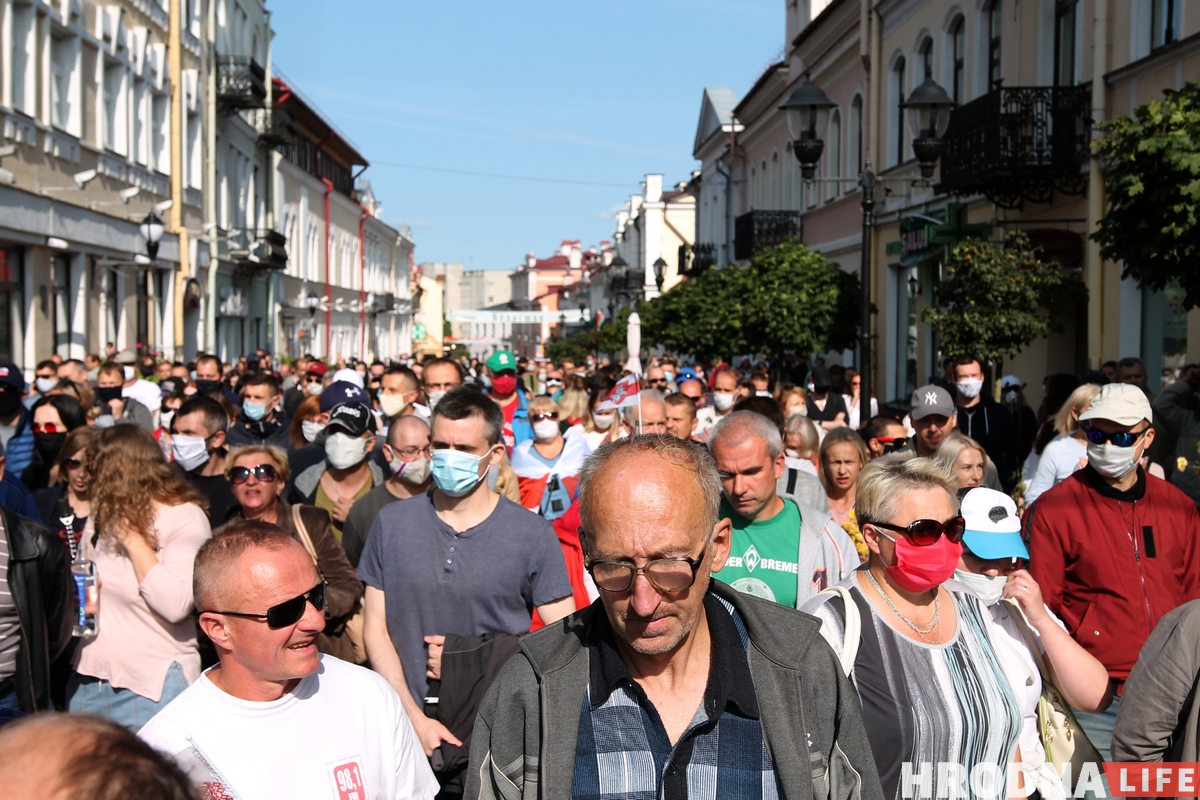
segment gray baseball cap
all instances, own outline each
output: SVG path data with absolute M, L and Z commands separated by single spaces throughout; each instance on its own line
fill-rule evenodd
M 955 405 L 949 393 L 941 387 L 931 384 L 916 389 L 911 398 L 910 418 L 915 421 L 931 415 L 940 415 L 948 418 L 955 415 Z

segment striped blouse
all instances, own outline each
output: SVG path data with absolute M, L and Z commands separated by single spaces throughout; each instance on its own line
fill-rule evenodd
M 851 679 L 859 695 L 864 722 L 886 798 L 1003 797 L 1006 766 L 1014 760 L 1022 721 L 1020 710 L 992 644 L 985 610 L 974 594 L 945 587 L 954 601 L 958 622 L 954 637 L 944 644 L 931 645 L 912 640 L 877 613 L 854 577 L 847 583 L 861 618 L 861 638 Z M 821 632 L 836 652 L 841 652 L 846 612 L 841 598 L 823 595 L 810 601 L 803 609 L 823 620 Z

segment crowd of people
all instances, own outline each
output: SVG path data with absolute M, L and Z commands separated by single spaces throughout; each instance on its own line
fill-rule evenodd
M 15 769 L 10 748 L 58 773 L 59 786 L 110 786 L 137 797 L 574 797 L 587 798 L 735 796 L 848 798 L 1076 796 L 1048 734 L 1047 697 L 1058 703 L 1079 755 L 1137 761 L 1200 759 L 1200 712 L 1191 689 L 1200 673 L 1200 367 L 1186 367 L 1156 396 L 1136 358 L 1083 377 L 1048 375 L 1036 412 L 1013 374 L 991 383 L 986 364 L 969 355 L 946 360 L 943 374 L 895 408 L 863 396 L 857 372 L 816 359 L 707 364 L 654 356 L 640 375 L 597 357 L 554 363 L 497 350 L 488 357 L 329 363 L 307 356 L 282 364 L 261 350 L 228 364 L 209 354 L 181 364 L 125 352 L 37 363 L 31 384 L 13 363 L 0 366 L 0 721 L 0 784 Z M 63 766 L 53 738 L 78 741 L 81 758 Z M 983 768 L 998 769 L 991 796 L 973 776 Z

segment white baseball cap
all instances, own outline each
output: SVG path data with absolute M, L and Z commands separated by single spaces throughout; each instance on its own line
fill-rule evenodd
M 1120 383 L 1111 383 L 1103 386 L 1089 408 L 1080 415 L 1080 422 L 1096 419 L 1107 420 L 1123 426 L 1133 426 L 1144 420 L 1153 422 L 1151 405 L 1144 392 L 1135 385 Z
M 354 384 L 360 389 L 365 388 L 362 374 L 353 369 L 345 368 L 335 372 L 333 378 L 333 382 L 344 381 Z
M 989 560 L 1005 558 L 1028 558 L 1029 554 L 1020 533 L 1021 525 L 1015 501 L 1005 493 L 991 489 L 980 487 L 969 490 L 962 500 L 960 512 L 965 521 L 964 545 L 978 558 Z

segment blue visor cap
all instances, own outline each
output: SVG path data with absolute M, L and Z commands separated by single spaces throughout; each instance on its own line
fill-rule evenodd
M 1029 559 L 1029 554 L 1019 532 L 1001 533 L 990 531 L 978 531 L 966 530 L 961 542 L 977 557 L 984 560 L 993 560 L 1009 558 L 1018 558 Z

